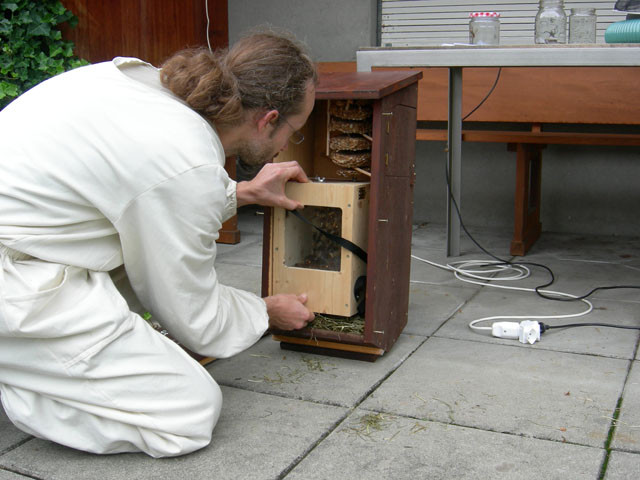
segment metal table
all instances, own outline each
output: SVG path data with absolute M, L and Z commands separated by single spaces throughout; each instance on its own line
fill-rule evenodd
M 545 45 L 489 47 L 485 46 L 398 47 L 378 47 L 362 48 L 357 51 L 357 69 L 362 72 L 371 71 L 372 67 L 449 67 L 448 120 L 448 166 L 450 182 L 448 188 L 447 211 L 447 256 L 456 256 L 460 255 L 460 220 L 453 204 L 454 199 L 460 206 L 462 123 L 462 68 L 467 67 L 544 67 L 573 66 L 577 67 L 596 66 L 640 66 L 640 44 L 596 44 L 592 45 Z

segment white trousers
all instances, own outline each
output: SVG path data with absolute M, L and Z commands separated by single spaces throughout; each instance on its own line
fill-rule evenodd
M 183 455 L 208 445 L 222 405 L 221 390 L 204 368 L 173 342 L 157 332 L 138 315 L 132 312 L 106 272 L 99 272 L 41 261 L 18 253 L 0 245 L 0 397 L 7 415 L 18 428 L 32 435 L 74 448 L 95 453 L 144 452 L 154 457 Z

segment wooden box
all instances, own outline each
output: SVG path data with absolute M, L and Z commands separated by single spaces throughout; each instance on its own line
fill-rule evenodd
M 364 327 L 360 333 L 349 333 L 308 327 L 302 330 L 272 332 L 283 348 L 374 360 L 392 347 L 406 324 L 408 315 L 415 149 L 417 84 L 422 72 L 384 70 L 371 72 L 337 72 L 320 74 L 316 92 L 316 104 L 302 132 L 306 139 L 299 145 L 290 145 L 275 161 L 297 160 L 314 183 L 342 184 L 355 191 L 364 183 L 368 183 L 368 210 L 363 226 L 354 227 L 358 235 L 366 231 L 366 238 L 359 239 L 366 247 L 367 253 Z M 282 214 L 267 208 L 265 215 L 262 292 L 264 297 L 279 292 L 308 293 L 313 311 L 320 313 L 338 306 L 335 298 L 329 302 L 319 299 L 338 285 L 346 290 L 341 298 L 353 292 L 351 282 L 358 271 L 349 271 L 350 279 L 330 285 L 311 281 L 311 271 L 302 272 L 302 277 L 284 280 L 282 262 L 291 262 L 280 255 L 287 242 L 281 229 Z M 335 108 L 341 106 L 356 114 L 362 109 L 368 112 L 360 133 L 370 141 L 366 153 L 367 162 L 354 168 L 346 167 L 335 156 L 336 130 Z M 336 202 L 312 200 L 313 195 L 304 202 L 330 203 L 345 211 L 344 199 Z M 348 319 L 354 307 L 352 302 L 348 309 L 339 314 Z M 343 234 L 349 234 L 349 227 L 343 224 Z M 292 194 L 300 186 L 290 186 Z M 283 281 L 291 290 L 283 289 Z M 348 255 L 342 250 L 341 259 Z
M 354 293 L 354 286 L 359 277 L 366 274 L 366 263 L 348 250 L 336 244 L 299 218 L 279 207 L 273 210 L 273 230 L 271 246 L 272 270 L 272 283 L 271 294 L 286 293 L 308 293 L 307 307 L 318 313 L 350 317 L 357 314 L 357 300 Z M 305 209 L 300 213 L 314 224 L 353 243 L 366 251 L 369 202 L 369 183 L 357 182 L 333 182 L 289 183 L 286 188 L 287 196 L 305 205 Z

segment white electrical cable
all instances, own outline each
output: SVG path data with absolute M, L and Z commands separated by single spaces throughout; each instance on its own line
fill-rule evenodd
M 212 49 L 209 36 L 209 31 L 210 23 L 208 7 L 208 0 L 204 0 L 205 6 L 205 11 L 207 23 L 206 30 L 206 34 L 207 44 L 210 51 L 212 53 Z
M 511 281 L 524 279 L 530 276 L 530 271 L 526 266 L 519 264 L 506 264 L 502 262 L 495 261 L 473 260 L 453 262 L 447 265 L 443 265 L 412 255 L 414 259 L 445 270 L 452 271 L 458 280 L 478 285 L 504 289 L 532 292 L 536 292 L 534 288 L 516 287 L 491 283 L 493 281 Z M 544 316 L 540 315 L 515 315 L 493 316 L 477 319 L 470 322 L 469 327 L 474 330 L 492 330 L 492 327 L 480 327 L 475 325 L 479 323 L 492 320 L 515 319 L 549 319 L 572 318 L 586 315 L 593 310 L 593 306 L 587 299 L 579 299 L 588 306 L 585 311 L 573 314 Z M 579 297 L 566 293 L 547 290 L 538 290 L 542 293 L 575 299 Z M 506 276 L 486 276 L 486 274 L 501 273 L 507 272 Z M 479 267 L 487 267 L 479 269 Z M 512 271 L 515 273 L 507 273 Z

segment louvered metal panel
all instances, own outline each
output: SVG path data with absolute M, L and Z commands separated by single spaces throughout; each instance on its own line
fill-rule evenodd
M 479 2 L 470 0 L 382 0 L 381 23 L 381 46 L 422 46 L 458 43 L 468 43 L 468 31 L 469 13 L 473 11 L 498 11 L 501 15 L 500 44 L 505 45 L 526 45 L 534 43 L 534 21 L 538 8 L 538 0 L 521 1 L 505 0 L 495 0 L 491 2 Z M 604 43 L 604 32 L 611 23 L 625 19 L 625 13 L 613 11 L 615 0 L 603 1 L 579 1 L 565 0 L 565 9 L 568 15 L 571 8 L 594 8 L 598 17 L 597 28 L 597 43 Z

